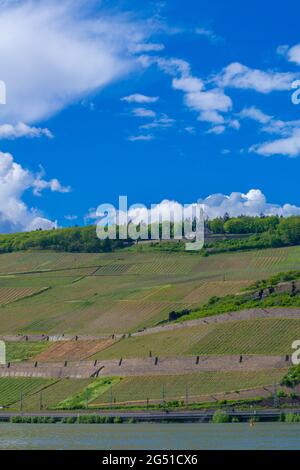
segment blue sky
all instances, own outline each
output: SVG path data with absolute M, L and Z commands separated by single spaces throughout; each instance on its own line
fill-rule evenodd
M 298 177 L 300 172 L 300 106 L 293 105 L 291 84 L 300 77 L 299 3 L 292 0 L 283 2 L 261 1 L 242 2 L 237 0 L 107 1 L 34 1 L 0 2 L 0 79 L 6 83 L 6 104 L 0 106 L 0 231 L 12 231 L 47 226 L 56 220 L 59 226 L 92 222 L 87 216 L 101 203 L 117 203 L 119 195 L 128 195 L 129 203 L 155 204 L 165 199 L 188 203 L 214 195 L 209 201 L 210 215 L 220 215 L 228 206 L 232 214 L 243 213 L 275 212 L 284 214 L 299 213 Z

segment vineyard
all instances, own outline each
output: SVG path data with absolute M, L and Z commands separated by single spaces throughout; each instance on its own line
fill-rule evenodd
M 2 287 L 4 288 L 0 288 L 0 305 L 4 305 L 18 300 L 26 297 L 30 297 L 39 293 L 43 291 L 45 289 L 29 288 L 8 288 Z
M 63 341 L 54 343 L 50 345 L 43 351 L 38 354 L 34 357 L 35 361 L 42 362 L 48 362 L 73 361 L 82 360 L 88 358 L 94 354 L 108 347 L 113 344 L 113 340 L 107 339 L 109 340 L 97 341 L 90 340 L 84 341 Z
M 0 406 L 5 407 L 16 404 L 21 400 L 21 396 L 24 397 L 29 397 L 34 394 L 38 393 L 46 387 L 54 383 L 54 379 L 44 379 L 36 378 L 32 379 L 24 378 L 0 378 Z
M 49 347 L 49 342 L 25 342 L 6 342 L 6 358 L 7 362 L 19 362 L 31 360 L 44 351 Z
M 114 403 L 132 404 L 137 402 L 144 403 L 149 399 L 154 400 L 167 401 L 180 400 L 185 401 L 187 392 L 190 400 L 194 399 L 203 395 L 209 395 L 215 393 L 223 393 L 271 385 L 280 380 L 284 374 L 284 370 L 278 370 L 274 371 L 244 372 L 203 372 L 196 374 L 189 374 L 182 376 L 158 376 L 130 377 L 122 379 L 118 384 L 112 386 L 112 389 L 102 394 L 94 401 L 94 405 L 98 405 L 108 404 L 112 401 Z
M 14 410 L 21 410 L 21 392 L 22 394 L 22 411 L 32 411 L 45 410 L 55 408 L 58 403 L 83 391 L 91 383 L 91 379 L 63 379 L 59 380 L 27 378 L 21 379 L 7 378 L 1 378 L 0 381 L 0 402 Z M 10 401 L 9 397 L 10 389 L 12 392 L 12 398 Z M 2 386 L 1 384 L 4 381 Z
M 101 254 L 38 252 L 22 252 L 0 255 L 0 333 L 42 333 L 55 334 L 68 333 L 73 334 L 82 333 L 96 335 L 133 332 L 144 327 L 152 326 L 167 319 L 169 311 L 196 308 L 214 296 L 221 296 L 238 292 L 255 280 L 265 278 L 280 271 L 300 267 L 300 247 L 291 247 L 247 252 L 229 253 L 202 257 L 197 253 L 138 253 L 125 250 L 121 252 Z
M 161 331 L 156 333 L 122 339 L 108 348 L 95 354 L 94 358 L 105 359 L 112 359 L 142 357 L 149 357 L 150 353 L 154 357 L 158 356 L 199 355 L 229 355 L 250 354 L 273 355 L 283 355 L 292 353 L 292 343 L 296 338 L 300 338 L 300 319 L 269 319 L 263 319 L 223 322 L 216 324 L 201 325 L 190 327 L 182 327 L 172 330 Z
M 200 325 L 202 326 L 180 328 L 175 330 L 167 331 L 163 331 L 158 333 L 132 337 L 121 340 L 116 343 L 109 348 L 96 354 L 94 357 L 100 359 L 117 359 L 121 358 L 148 357 L 151 351 L 153 357 L 160 356 L 173 356 L 189 354 L 192 345 L 197 344 L 215 327 L 212 325 Z
M 192 345 L 188 352 L 190 354 L 251 354 L 274 355 L 293 354 L 292 344 L 295 339 L 300 338 L 300 320 L 288 319 L 258 319 L 251 320 L 218 324 L 198 343 Z

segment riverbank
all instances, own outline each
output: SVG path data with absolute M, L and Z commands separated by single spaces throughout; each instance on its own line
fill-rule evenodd
M 193 410 L 189 411 L 132 411 L 120 412 L 122 411 L 94 412 L 93 414 L 86 412 L 51 412 L 24 413 L 10 412 L 0 412 L 0 423 L 6 423 L 41 424 L 55 424 L 59 423 L 70 424 L 113 424 L 149 422 L 166 423 L 176 422 L 187 423 L 211 423 L 218 412 L 215 410 Z M 245 422 L 274 422 L 287 421 L 286 416 L 291 422 L 291 417 L 294 416 L 296 421 L 300 415 L 300 409 L 271 409 L 232 410 L 223 410 L 224 415 L 228 423 Z

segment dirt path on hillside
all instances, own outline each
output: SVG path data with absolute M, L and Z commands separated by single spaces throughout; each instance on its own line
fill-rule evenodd
M 212 355 L 206 356 L 167 357 L 153 358 L 139 358 L 111 360 L 80 361 L 76 362 L 33 362 L 11 363 L 4 365 L 0 365 L 0 377 L 42 377 L 65 378 L 114 377 L 143 376 L 168 375 L 181 375 L 206 371 L 230 371 L 234 372 L 243 371 L 266 371 L 274 369 L 282 370 L 282 377 L 287 369 L 292 365 L 289 356 L 235 355 L 226 356 L 224 355 Z

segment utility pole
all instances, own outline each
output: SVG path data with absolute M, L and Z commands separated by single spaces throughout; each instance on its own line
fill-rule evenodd
M 43 408 L 42 395 L 42 391 L 40 393 L 39 402 L 39 406 L 40 412 Z
M 22 413 L 23 409 L 23 393 L 21 389 L 20 396 L 20 410 Z

